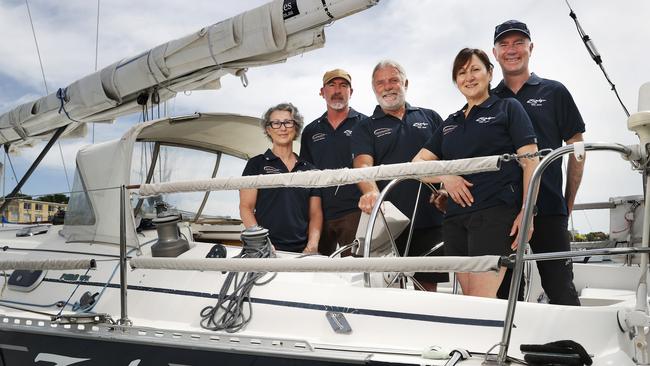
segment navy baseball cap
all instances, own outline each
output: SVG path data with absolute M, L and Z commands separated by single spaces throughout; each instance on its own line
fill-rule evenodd
M 531 39 L 530 32 L 526 24 L 522 22 L 515 20 L 509 20 L 500 24 L 495 27 L 494 40 L 495 44 L 499 38 L 505 34 L 509 32 L 513 32 L 514 31 L 522 33 L 529 39 Z

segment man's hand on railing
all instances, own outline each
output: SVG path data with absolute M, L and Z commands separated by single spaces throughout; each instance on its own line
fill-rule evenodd
M 365 213 L 370 214 L 375 203 L 376 203 L 377 199 L 379 196 L 379 192 L 374 190 L 366 193 L 361 196 L 359 202 L 358 206 L 361 210 L 361 211 Z

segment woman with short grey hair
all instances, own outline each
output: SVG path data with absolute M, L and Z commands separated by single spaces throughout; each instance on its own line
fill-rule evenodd
M 259 225 L 269 230 L 269 236 L 274 247 L 278 250 L 307 253 L 317 253 L 323 218 L 321 204 L 320 189 L 298 188 L 289 187 L 285 188 L 259 189 L 240 189 L 240 213 L 243 224 L 247 228 Z M 282 103 L 268 109 L 261 118 L 261 127 L 272 143 L 272 147 L 263 154 L 254 157 L 249 160 L 243 172 L 243 176 L 252 175 L 276 174 L 310 170 L 315 169 L 313 165 L 300 159 L 293 151 L 293 143 L 300 134 L 303 124 L 303 117 L 292 103 Z

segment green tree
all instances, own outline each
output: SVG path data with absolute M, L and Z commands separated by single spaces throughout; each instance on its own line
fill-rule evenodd
M 609 239 L 609 235 L 602 232 L 590 232 L 585 235 L 587 241 L 602 241 L 607 240 Z
M 41 201 L 57 203 L 62 203 L 67 204 L 69 200 L 68 196 L 64 194 L 56 193 L 58 194 L 50 194 L 39 197 L 40 202 Z

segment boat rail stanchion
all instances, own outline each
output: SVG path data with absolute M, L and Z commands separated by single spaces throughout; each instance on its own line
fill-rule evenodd
M 127 256 L 126 233 L 126 206 L 125 202 L 126 198 L 126 186 L 122 185 L 120 188 L 120 303 L 121 315 L 118 324 L 128 326 L 132 325 L 132 322 L 128 319 L 127 310 Z
M 370 249 L 372 238 L 372 234 L 374 229 L 374 225 L 378 214 L 380 210 L 381 204 L 384 200 L 386 195 L 391 191 L 393 187 L 403 179 L 398 178 L 393 180 L 389 182 L 385 188 L 381 191 L 369 216 L 368 224 L 366 229 L 366 233 L 364 241 L 364 247 L 363 258 L 370 258 Z M 371 281 L 369 272 L 364 272 L 364 287 L 371 287 Z
M 506 314 L 501 342 L 499 343 L 500 349 L 496 360 L 496 364 L 504 366 L 507 362 L 507 354 L 513 326 L 514 317 L 521 279 L 523 275 L 524 261 L 524 254 L 526 243 L 526 235 L 521 233 L 528 233 L 533 219 L 533 207 L 537 197 L 537 192 L 541 183 L 541 178 L 544 171 L 551 163 L 565 155 L 574 152 L 574 145 L 567 145 L 552 151 L 544 157 L 533 173 L 530 184 L 524 204 L 521 230 L 516 253 L 516 260 L 510 285 L 508 301 Z M 586 151 L 597 150 L 601 150 L 617 152 L 626 157 L 630 156 L 632 152 L 630 148 L 619 144 L 605 143 L 581 143 Z
M 648 279 L 649 255 L 646 251 L 641 254 L 641 260 L 639 266 L 641 272 L 638 285 L 636 292 L 636 303 L 634 309 L 636 313 L 642 314 L 642 318 L 646 320 L 634 325 L 634 333 L 633 341 L 635 348 L 635 356 L 639 364 L 647 365 L 650 357 L 646 335 L 647 324 L 642 324 L 648 321 Z M 650 194 L 645 191 L 645 198 L 644 217 L 641 249 L 647 249 L 650 245 Z M 646 184 L 650 184 L 650 174 L 646 178 Z

